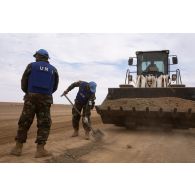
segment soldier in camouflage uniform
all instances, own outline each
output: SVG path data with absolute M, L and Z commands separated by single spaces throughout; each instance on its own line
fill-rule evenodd
M 96 83 L 92 81 L 88 83 L 88 82 L 83 81 L 79 81 L 73 83 L 66 89 L 62 95 L 66 95 L 70 91 L 76 87 L 79 87 L 79 90 L 76 97 L 74 106 L 76 107 L 78 111 L 82 112 L 82 119 L 87 118 L 89 124 L 90 124 L 90 120 L 91 110 L 92 109 L 94 108 L 95 102 L 94 100 L 96 99 L 95 95 L 96 89 Z M 72 123 L 74 130 L 72 137 L 74 137 L 78 136 L 79 126 L 79 122 L 81 117 L 79 113 L 73 108 L 72 111 Z M 88 125 L 82 120 L 83 127 L 85 131 L 85 139 L 89 140 L 90 125 Z
M 37 137 L 35 143 L 37 143 L 37 149 L 35 157 L 42 157 L 52 155 L 48 151 L 44 149 L 44 145 L 45 145 L 48 138 L 51 125 L 50 108 L 53 101 L 52 93 L 53 93 L 57 90 L 59 79 L 58 73 L 55 67 L 49 64 L 48 60 L 49 56 L 48 52 L 46 50 L 40 49 L 34 55 L 36 62 L 30 63 L 27 67 L 22 77 L 21 83 L 21 87 L 24 93 L 25 93 L 23 110 L 20 117 L 18 124 L 18 129 L 17 134 L 15 138 L 16 142 L 16 146 L 12 149 L 11 154 L 13 155 L 20 156 L 22 152 L 23 143 L 25 143 L 27 139 L 27 134 L 30 127 L 33 121 L 36 114 L 37 120 L 37 126 L 38 130 L 37 133 Z

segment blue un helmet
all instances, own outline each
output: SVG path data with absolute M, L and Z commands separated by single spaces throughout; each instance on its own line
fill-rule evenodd
M 90 91 L 93 93 L 97 92 L 96 91 L 96 88 L 97 84 L 95 82 L 91 81 L 92 82 L 89 82 Z
M 36 54 L 38 54 L 47 58 L 51 58 L 49 56 L 49 54 L 46 50 L 42 49 L 37 50 L 39 51 L 35 51 L 37 52 L 32 56 L 36 57 Z

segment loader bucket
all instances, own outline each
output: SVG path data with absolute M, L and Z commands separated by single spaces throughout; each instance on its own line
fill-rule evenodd
M 97 113 L 100 114 L 103 123 L 108 124 L 114 124 L 118 126 L 124 126 L 129 129 L 130 128 L 135 128 L 138 126 L 168 126 L 172 128 L 182 128 L 186 129 L 195 127 L 195 88 L 187 87 L 171 87 L 169 88 L 109 88 L 107 97 L 100 106 L 96 106 Z

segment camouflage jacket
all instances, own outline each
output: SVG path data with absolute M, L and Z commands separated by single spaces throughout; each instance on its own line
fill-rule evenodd
M 25 93 L 24 99 L 25 101 L 28 97 L 28 79 L 31 72 L 31 62 L 26 68 L 23 74 L 21 81 L 21 88 L 24 93 Z M 59 81 L 59 76 L 56 68 L 55 71 L 55 80 L 54 84 L 53 93 L 57 90 Z M 52 104 L 53 102 L 53 97 L 50 95 L 42 95 L 47 102 Z M 50 63 L 47 61 L 46 61 L 46 62 Z M 40 93 L 39 96 L 41 95 Z

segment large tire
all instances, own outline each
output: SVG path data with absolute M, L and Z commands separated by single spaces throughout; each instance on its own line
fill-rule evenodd
M 126 129 L 131 130 L 136 130 L 137 126 L 135 122 L 126 122 L 125 125 Z
M 123 127 L 124 125 L 125 124 L 118 123 L 113 125 L 116 125 L 114 126 Z

